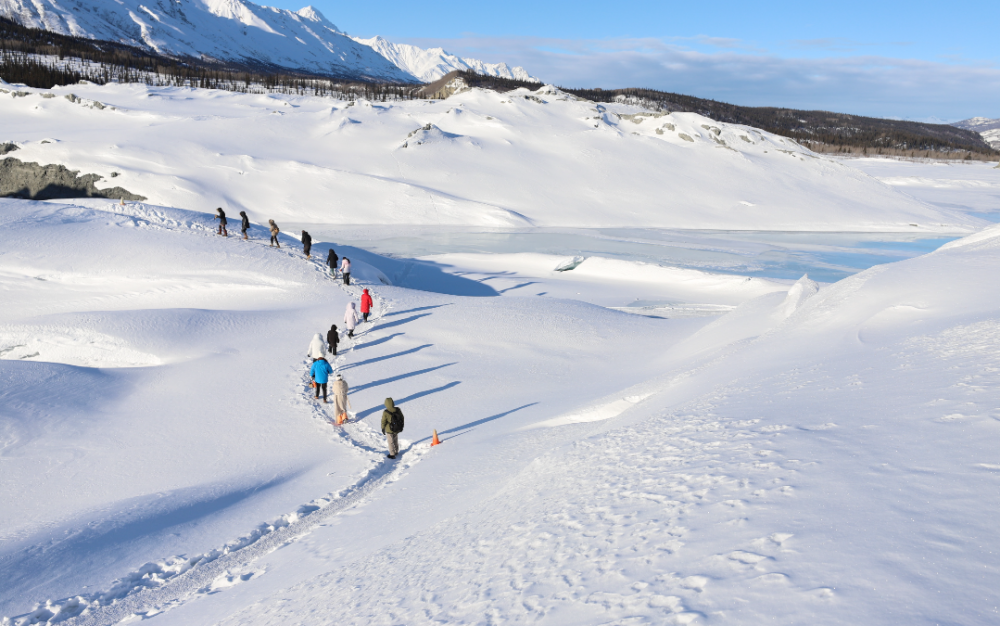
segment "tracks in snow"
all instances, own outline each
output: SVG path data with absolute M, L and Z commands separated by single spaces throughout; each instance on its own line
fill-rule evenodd
M 131 618 L 146 618 L 154 616 L 205 594 L 216 592 L 252 578 L 261 572 L 252 567 L 257 560 L 307 534 L 340 513 L 363 504 L 382 488 L 398 479 L 430 449 L 401 446 L 400 458 L 392 463 L 384 457 L 355 483 L 337 494 L 315 500 L 272 522 L 259 525 L 254 531 L 217 549 L 192 558 L 176 557 L 156 563 L 149 563 L 121 578 L 107 591 L 45 602 L 26 614 L 2 620 L 2 626 L 21 626 L 31 624 L 64 624 L 68 626 L 107 626 Z M 384 446 L 377 433 L 364 422 L 351 422 L 337 429 L 344 443 L 361 449 L 368 453 L 383 456 Z M 391 307 L 381 296 L 372 293 L 377 313 L 370 321 L 368 328 L 356 334 L 349 348 L 334 359 L 334 369 L 339 368 Z M 180 224 L 162 215 L 142 211 L 139 218 L 155 226 L 172 230 L 195 230 L 191 224 Z M 328 424 L 333 424 L 325 405 L 315 404 L 305 375 L 304 393 L 314 415 Z M 359 298 L 362 287 L 340 283 L 339 287 L 354 299 Z M 318 258 L 309 262 L 329 277 L 329 271 Z

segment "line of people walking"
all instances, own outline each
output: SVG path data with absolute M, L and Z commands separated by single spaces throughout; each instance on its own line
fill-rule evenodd
M 310 370 L 311 383 L 315 390 L 315 398 L 317 402 L 322 394 L 323 403 L 329 403 L 328 387 L 330 376 L 334 374 L 334 370 L 326 358 L 327 352 L 336 357 L 340 336 L 336 323 L 328 330 L 325 345 L 321 335 L 316 333 L 309 344 L 308 357 L 312 359 Z M 382 414 L 381 429 L 387 438 L 388 458 L 395 459 L 399 451 L 398 436 L 404 429 L 404 419 L 402 410 L 394 404 L 392 397 L 384 399 L 385 409 Z M 349 385 L 339 372 L 335 374 L 332 392 L 337 426 L 347 422 L 351 405 L 348 397 Z M 348 303 L 344 322 L 348 337 L 353 337 L 353 333 L 359 322 L 367 322 L 373 307 L 373 300 L 368 288 L 364 288 L 361 298 L 361 313 L 363 318 L 359 319 L 354 301 Z

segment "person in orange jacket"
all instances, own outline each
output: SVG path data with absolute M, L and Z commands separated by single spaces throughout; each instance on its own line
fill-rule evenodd
M 373 301 L 367 288 L 365 288 L 361 297 L 360 309 L 363 316 L 363 321 L 367 322 L 373 305 Z

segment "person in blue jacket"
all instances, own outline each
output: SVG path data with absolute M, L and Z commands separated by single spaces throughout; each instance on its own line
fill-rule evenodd
M 329 376 L 334 371 L 325 358 L 319 358 L 314 360 L 310 373 L 310 375 L 315 384 L 316 394 L 315 399 L 319 399 L 320 390 L 322 389 L 323 399 L 324 403 L 328 403 L 327 396 L 327 385 Z

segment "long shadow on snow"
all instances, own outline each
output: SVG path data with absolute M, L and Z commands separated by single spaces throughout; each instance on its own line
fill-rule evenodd
M 432 347 L 434 344 L 426 344 L 407 350 L 388 355 L 377 357 L 362 361 L 345 365 L 340 368 L 342 371 L 365 365 L 382 361 L 400 356 L 411 354 L 419 351 L 428 347 Z
M 415 393 L 407 397 L 393 400 L 397 406 L 401 406 L 405 403 L 419 398 L 449 389 L 461 383 L 461 381 L 453 381 L 440 387 Z M 362 419 L 368 416 L 384 409 L 384 404 L 357 413 L 357 419 Z
M 374 381 L 359 386 L 353 389 L 351 393 L 356 393 L 361 391 L 407 378 L 424 374 L 456 364 L 453 362 L 408 373 L 384 379 Z
M 383 343 L 387 342 L 396 337 L 400 336 L 405 335 L 405 333 L 400 332 L 394 334 L 355 346 L 354 349 L 356 351 L 368 347 L 379 345 Z
M 414 315 L 406 318 L 383 324 L 379 323 L 377 327 L 379 330 L 397 326 L 402 325 L 423 317 L 430 316 L 430 313 L 422 313 L 424 314 Z
M 128 552 L 129 547 L 172 529 L 195 523 L 236 505 L 262 492 L 282 485 L 298 476 L 300 472 L 274 478 L 266 483 L 206 497 L 197 487 L 179 490 L 169 494 L 133 498 L 116 504 L 117 512 L 98 520 L 79 519 L 49 533 L 47 538 L 8 555 L 0 556 L 0 588 L 7 593 L 16 593 L 18 584 L 40 579 L 39 573 L 49 571 L 40 578 L 45 580 L 58 579 L 68 563 L 73 563 L 72 573 L 92 569 L 99 572 L 106 561 Z M 201 496 L 198 500 L 185 502 L 188 498 Z
M 399 259 L 382 256 L 357 247 L 316 242 L 313 246 L 316 256 L 325 259 L 329 249 L 333 246 L 340 258 L 346 256 L 354 261 L 361 261 L 375 267 L 388 277 L 393 285 L 418 290 L 449 295 L 480 297 L 498 296 L 498 292 L 489 286 L 473 280 L 444 271 L 445 265 L 416 259 Z
M 451 305 L 451 303 L 444 303 L 446 304 L 441 304 L 418 307 L 406 310 L 387 313 L 382 317 L 390 317 L 404 314 L 411 313 L 433 309 Z
M 528 404 L 485 418 L 468 423 L 464 425 L 455 427 L 438 432 L 439 436 L 464 430 L 471 429 L 483 424 L 505 417 L 513 413 L 538 404 L 536 401 Z M 431 437 L 426 437 L 420 440 L 415 441 L 413 445 L 429 440 Z

